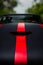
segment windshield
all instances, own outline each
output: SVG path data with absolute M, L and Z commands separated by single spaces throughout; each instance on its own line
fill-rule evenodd
M 17 15 L 11 14 L 13 15 L 5 15 L 0 17 L 0 23 L 5 23 L 3 24 L 8 23 L 13 23 L 18 22 L 22 22 L 35 23 L 41 23 L 41 19 L 40 16 L 31 14 L 27 14 L 26 16 L 26 14 L 20 15 L 19 14 Z

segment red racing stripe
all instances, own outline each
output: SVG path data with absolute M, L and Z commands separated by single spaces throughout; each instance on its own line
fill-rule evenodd
M 27 64 L 27 55 L 26 42 L 26 36 L 25 36 L 19 35 L 21 36 L 16 36 L 16 45 L 15 52 L 15 56 L 14 60 L 15 64 Z M 17 33 L 18 32 L 25 32 L 25 24 L 23 23 L 18 23 Z

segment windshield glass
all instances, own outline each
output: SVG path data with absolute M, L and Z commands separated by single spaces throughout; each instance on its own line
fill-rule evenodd
M 26 14 L 28 15 L 25 14 L 21 15 L 17 14 L 19 15 L 15 15 L 11 14 L 13 15 L 5 15 L 1 17 L 0 18 L 0 23 L 13 23 L 18 22 L 22 22 L 35 23 L 41 23 L 41 19 L 40 16 L 31 14 Z

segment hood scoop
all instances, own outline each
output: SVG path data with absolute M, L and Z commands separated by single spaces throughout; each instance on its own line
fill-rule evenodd
M 29 35 L 33 33 L 30 31 L 28 32 L 10 32 L 10 34 L 15 35 L 23 35 L 24 36 L 25 35 Z

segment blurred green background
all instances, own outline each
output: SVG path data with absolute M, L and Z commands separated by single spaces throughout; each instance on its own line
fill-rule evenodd
M 43 0 L 39 0 L 39 3 L 37 3 L 37 0 L 34 0 L 35 4 L 33 5 L 31 5 L 33 6 L 29 8 L 25 11 L 29 13 L 39 14 L 43 20 Z
M 16 7 L 18 2 L 15 0 L 0 0 L 0 15 L 2 15 L 10 13 L 15 13 L 17 12 L 12 9 L 15 7 Z
M 18 6 L 18 2 L 20 4 L 22 4 L 17 1 L 19 0 L 0 0 L 0 16 L 5 14 L 12 13 L 16 14 L 16 11 L 13 9 Z M 39 0 L 38 4 L 37 1 L 38 0 L 33 0 L 34 2 L 32 6 L 30 8 L 26 9 L 25 13 L 30 13 L 39 14 L 43 20 L 43 0 Z M 26 1 L 27 1 L 28 0 L 26 0 Z M 35 3 L 35 4 L 34 5 L 34 3 Z

